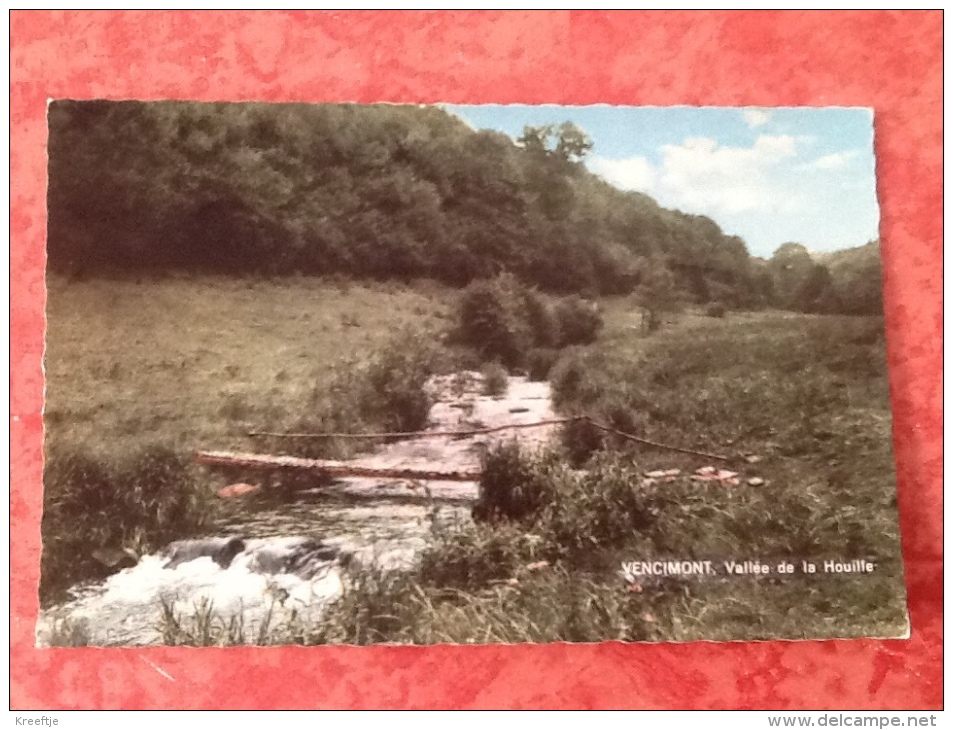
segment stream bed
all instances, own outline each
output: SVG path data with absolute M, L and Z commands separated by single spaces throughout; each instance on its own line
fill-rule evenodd
M 241 627 L 243 634 L 253 636 L 263 622 L 279 623 L 293 616 L 304 623 L 318 621 L 327 604 L 341 595 L 343 569 L 353 562 L 389 569 L 407 569 L 425 545 L 435 523 L 467 522 L 479 489 L 475 482 L 408 481 L 348 478 L 283 497 L 253 499 L 217 523 L 214 532 L 202 539 L 176 542 L 97 583 L 74 586 L 65 601 L 41 610 L 35 635 L 38 647 L 61 643 L 63 635 L 81 635 L 84 644 L 103 646 L 131 646 L 163 643 L 163 613 L 170 612 L 187 623 L 206 612 Z M 482 377 L 477 372 L 434 378 L 430 385 L 435 398 L 426 432 L 471 431 L 554 419 L 549 384 L 510 376 L 505 394 L 497 397 L 484 396 Z M 553 435 L 553 425 L 462 436 L 424 435 L 394 442 L 352 460 L 357 465 L 374 468 L 469 472 L 478 471 L 482 450 L 492 442 L 515 439 L 528 448 L 540 447 Z

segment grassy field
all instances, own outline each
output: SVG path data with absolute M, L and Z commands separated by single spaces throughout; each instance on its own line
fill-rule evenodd
M 321 626 L 278 627 L 253 641 L 318 643 L 653 640 L 800 638 L 901 634 L 905 621 L 882 319 L 773 312 L 674 315 L 656 332 L 646 333 L 640 308 L 629 298 L 602 301 L 603 326 L 595 342 L 550 351 L 555 402 L 564 414 L 586 416 L 638 437 L 729 457 L 724 466 L 740 473 L 738 486 L 693 482 L 687 477 L 702 466 L 723 465 L 706 457 L 650 448 L 575 423 L 552 454 L 491 454 L 475 523 L 439 526 L 415 571 L 394 575 L 365 570 L 349 576 L 349 589 Z M 403 422 L 376 418 L 418 410 L 420 404 L 382 396 L 413 391 L 434 359 L 459 364 L 459 352 L 420 354 L 410 343 L 438 343 L 451 326 L 456 292 L 432 286 L 367 285 L 311 279 L 268 281 L 175 277 L 147 281 L 50 281 L 48 351 L 46 512 L 44 518 L 44 596 L 96 571 L 95 564 L 74 557 L 92 547 L 131 545 L 145 550 L 200 528 L 215 506 L 189 459 L 198 449 L 258 447 L 245 432 Z M 622 561 L 656 559 L 793 561 L 871 559 L 878 566 L 873 574 L 651 579 L 629 586 L 618 575 Z M 681 469 L 673 483 L 644 484 L 642 473 L 658 469 Z M 188 630 L 178 626 L 176 643 L 190 643 Z M 145 485 L 126 495 L 128 483 Z
M 449 297 L 445 290 L 390 285 L 366 286 L 304 278 L 263 281 L 221 278 L 171 277 L 154 280 L 97 280 L 73 283 L 57 277 L 49 282 L 48 329 L 46 358 L 47 396 L 45 419 L 50 449 L 78 443 L 98 454 L 108 455 L 162 442 L 186 452 L 215 448 L 242 448 L 252 446 L 245 434 L 249 429 L 280 430 L 301 416 L 302 405 L 357 359 L 382 347 L 403 331 L 434 332 L 446 314 Z

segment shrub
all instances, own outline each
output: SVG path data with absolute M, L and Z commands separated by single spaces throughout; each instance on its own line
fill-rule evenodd
M 498 360 L 508 367 L 514 367 L 520 364 L 526 351 L 532 343 L 532 335 L 520 309 L 520 300 L 516 293 L 516 281 L 509 277 L 500 277 L 494 280 L 485 280 L 472 283 L 463 292 L 458 307 L 455 339 L 477 351 L 486 361 Z
M 525 290 L 522 296 L 522 315 L 525 320 L 532 337 L 533 345 L 538 348 L 548 348 L 557 347 L 561 344 L 562 336 L 560 321 L 554 307 L 548 298 L 534 290 Z
M 652 333 L 660 329 L 667 316 L 680 312 L 683 306 L 675 278 L 667 268 L 662 267 L 652 270 L 643 283 L 638 298 L 643 308 L 642 326 L 645 331 Z
M 212 508 L 211 496 L 199 485 L 197 469 L 191 459 L 166 447 L 156 446 L 130 455 L 118 462 L 106 463 L 81 448 L 64 449 L 48 454 L 44 472 L 43 549 L 40 594 L 46 599 L 77 581 L 107 575 L 109 570 L 92 556 L 97 549 L 127 549 L 137 554 L 153 549 L 169 541 L 193 534 L 208 521 Z
M 657 497 L 654 492 L 642 487 L 639 467 L 607 455 L 591 460 L 587 471 L 574 470 L 566 465 L 558 453 L 535 455 L 522 453 L 515 442 L 501 445 L 487 452 L 474 517 L 479 522 L 520 521 L 529 525 L 539 541 L 531 553 L 513 547 L 513 540 L 506 538 L 503 544 L 495 543 L 488 533 L 468 533 L 469 547 L 464 551 L 460 545 L 454 545 L 452 553 L 475 575 L 475 565 L 498 560 L 509 566 L 514 560 L 526 560 L 538 557 L 569 560 L 577 564 L 591 563 L 592 548 L 614 548 L 648 535 L 657 515 Z M 476 537 L 480 545 L 493 552 L 493 559 L 470 555 Z M 497 524 L 490 527 L 497 529 L 504 526 Z
M 602 399 L 596 405 L 594 417 L 600 422 L 622 433 L 638 436 L 644 434 L 647 426 L 647 418 L 643 408 L 639 406 L 640 395 L 629 392 L 626 396 L 626 402 L 620 402 L 612 395 Z M 629 442 L 617 434 L 607 433 L 606 438 L 607 443 L 617 448 Z
M 552 481 L 546 471 L 546 465 L 528 458 L 522 454 L 516 440 L 491 447 L 483 456 L 478 498 L 473 509 L 474 519 L 478 521 L 492 521 L 501 519 L 522 520 L 534 517 L 553 497 Z
M 370 362 L 357 385 L 359 390 L 358 409 L 366 421 L 379 424 L 385 431 L 414 431 L 424 429 L 434 400 L 426 387 L 429 379 L 436 369 L 437 350 L 425 341 L 404 335 L 397 338 L 387 347 L 380 351 Z
M 408 636 L 421 614 L 420 593 L 410 574 L 400 571 L 388 571 L 375 566 L 350 566 L 345 570 L 343 595 L 329 605 L 320 622 L 304 631 L 299 639 L 306 644 L 339 644 L 364 645 L 389 641 L 396 642 L 412 640 L 413 636 Z
M 520 565 L 534 559 L 534 544 L 519 527 L 504 525 L 470 524 L 466 526 L 437 533 L 434 540 L 421 555 L 417 573 L 421 584 L 462 589 L 482 588 L 492 581 L 510 578 Z
M 534 290 L 523 288 L 512 276 L 502 276 L 492 280 L 484 280 L 472 283 L 463 293 L 458 307 L 456 328 L 451 340 L 474 349 L 484 361 L 498 361 L 510 368 L 525 365 L 534 349 L 550 350 L 577 344 L 588 344 L 595 341 L 604 323 L 597 305 L 578 296 L 572 296 L 556 301 Z
M 483 394 L 487 396 L 496 397 L 500 397 L 506 394 L 509 382 L 509 378 L 507 370 L 498 363 L 491 363 L 484 367 L 482 372 L 483 376 Z
M 564 424 L 561 430 L 561 441 L 573 465 L 577 467 L 582 466 L 595 452 L 604 449 L 606 440 L 606 433 L 594 425 L 591 421 L 584 419 L 575 419 Z
M 426 427 L 435 398 L 428 388 L 430 377 L 440 369 L 440 349 L 425 336 L 403 333 L 365 360 L 342 360 L 316 378 L 318 382 L 305 406 L 305 412 L 290 425 L 289 431 L 306 434 L 323 433 L 396 432 L 419 431 Z M 370 439 L 345 439 L 309 437 L 297 439 L 262 439 L 261 447 L 282 451 L 289 450 L 296 455 L 308 458 L 346 459 L 381 442 Z
M 559 301 L 555 307 L 555 316 L 559 324 L 560 337 L 560 345 L 589 344 L 595 341 L 603 325 L 603 320 L 596 303 L 585 300 L 578 296 L 570 296 Z
M 547 379 L 552 369 L 559 357 L 558 351 L 550 348 L 533 348 L 527 353 L 526 364 L 529 379 L 535 381 L 542 381 Z
M 605 384 L 598 381 L 588 360 L 578 356 L 572 356 L 561 359 L 551 372 L 552 392 L 554 404 L 561 409 L 570 404 L 577 406 L 586 406 L 595 402 L 603 392 Z
M 641 476 L 637 466 L 606 458 L 598 461 L 586 472 L 570 472 L 565 470 L 559 475 L 555 499 L 551 500 L 540 514 L 539 521 L 549 543 L 559 556 L 583 564 L 590 561 L 593 548 L 612 548 L 630 542 L 640 533 L 649 531 L 655 519 L 653 495 L 641 488 Z

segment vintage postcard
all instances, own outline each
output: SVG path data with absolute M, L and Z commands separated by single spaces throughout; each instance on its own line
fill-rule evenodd
M 49 104 L 48 272 L 43 543 L 37 646 L 184 646 L 740 640 L 906 637 L 909 633 L 898 523 L 886 365 L 872 111 L 862 108 L 760 108 L 387 105 L 58 101 Z

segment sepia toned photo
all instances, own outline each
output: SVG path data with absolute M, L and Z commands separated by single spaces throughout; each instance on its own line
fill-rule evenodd
M 740 108 L 282 104 L 56 100 L 50 102 L 43 542 L 37 646 L 189 646 L 743 640 L 907 637 L 909 632 L 898 524 L 886 360 L 872 111 L 861 108 Z

